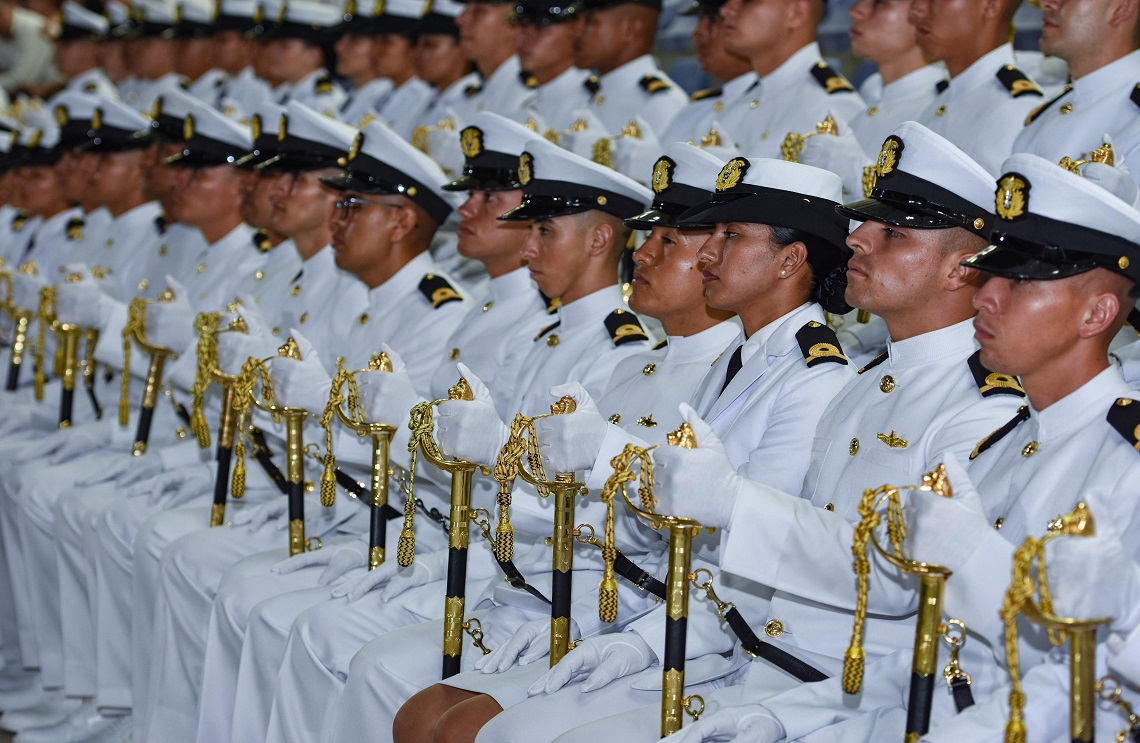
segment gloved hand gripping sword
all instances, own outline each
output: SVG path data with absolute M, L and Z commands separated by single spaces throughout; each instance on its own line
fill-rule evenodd
M 344 358 L 338 358 L 338 371 L 332 381 L 329 400 L 320 422 L 326 433 L 326 453 L 323 458 L 324 470 L 321 478 L 320 491 L 322 505 L 328 507 L 334 504 L 336 484 L 336 461 L 333 452 L 332 424 L 334 415 L 349 429 L 361 437 L 369 437 L 371 441 L 370 504 L 370 524 L 368 569 L 372 570 L 380 566 L 385 560 L 387 518 L 384 512 L 389 499 L 389 483 L 390 443 L 396 429 L 391 425 L 368 421 L 365 416 L 357 386 L 356 373 L 344 369 Z M 368 371 L 392 372 L 392 364 L 386 353 L 378 353 L 370 359 Z
M 412 458 L 410 475 L 414 484 L 415 466 L 418 451 L 435 467 L 451 475 L 450 505 L 443 647 L 442 678 L 446 679 L 460 672 L 464 630 L 473 633 L 482 631 L 477 618 L 464 622 L 466 577 L 469 542 L 469 522 L 474 516 L 471 510 L 472 477 L 478 465 L 459 459 L 449 459 L 442 454 L 433 436 L 433 408 L 444 400 L 419 403 L 411 409 L 409 425 L 412 432 L 408 448 Z M 467 381 L 461 378 L 448 392 L 448 400 L 474 400 L 474 395 Z M 414 489 L 410 489 L 409 500 L 414 499 Z
M 242 430 L 251 405 L 255 406 L 269 413 L 274 422 L 284 422 L 286 430 L 286 465 L 288 507 L 289 557 L 308 550 L 318 549 L 322 546 L 320 538 L 305 539 L 304 496 L 305 489 L 303 465 L 304 452 L 303 423 L 309 412 L 302 408 L 285 407 L 278 404 L 266 362 L 252 357 L 247 360 L 234 386 L 234 404 L 239 412 L 237 430 Z M 238 459 L 234 469 L 233 490 L 235 499 L 244 493 L 244 444 L 240 441 L 234 446 Z M 278 356 L 301 361 L 300 350 L 291 336 L 278 350 Z M 255 390 L 259 380 L 262 387 L 262 397 L 258 399 Z
M 177 359 L 179 355 L 170 349 L 150 343 L 146 336 L 146 307 L 149 300 L 137 296 L 128 306 L 128 320 L 122 331 L 124 357 L 119 408 L 119 424 L 125 427 L 129 420 L 130 363 L 132 340 L 151 357 L 145 381 L 139 419 L 131 455 L 138 456 L 145 454 L 155 407 L 160 390 L 165 363 L 169 359 Z M 166 288 L 154 302 L 171 303 L 175 300 L 173 291 Z
M 543 417 L 574 412 L 577 403 L 567 395 L 551 405 L 551 413 L 530 418 L 517 414 L 512 422 L 509 438 L 500 453 L 494 469 L 494 477 L 501 484 L 498 497 L 499 519 L 495 539 L 496 558 L 501 562 L 509 561 L 513 552 L 513 530 L 509 522 L 511 487 L 516 476 L 533 485 L 541 497 L 553 496 L 555 500 L 554 528 L 552 538 L 553 560 L 551 604 L 550 666 L 555 665 L 570 649 L 570 613 L 571 607 L 573 550 L 576 529 L 574 523 L 575 497 L 589 491 L 574 479 L 574 473 L 556 473 L 554 480 L 548 480 L 543 465 L 533 421 Z M 526 455 L 529 468 L 522 466 L 522 454 Z
M 19 376 L 27 346 L 28 333 L 33 314 L 33 309 L 17 306 L 14 300 L 11 275 L 5 274 L 8 293 L 6 304 L 6 309 L 14 320 L 14 329 L 8 370 L 5 389 L 10 392 L 17 389 Z M 35 276 L 37 272 L 36 264 L 32 261 L 28 261 L 20 266 L 18 271 L 26 275 Z
M 888 485 L 864 492 L 859 508 L 861 520 L 855 529 L 852 551 L 855 559 L 854 568 L 857 578 L 857 597 L 852 641 L 844 657 L 843 688 L 845 693 L 856 694 L 861 690 L 865 657 L 862 645 L 869 587 L 870 560 L 867 555 L 868 542 L 888 562 L 903 572 L 917 577 L 920 585 L 905 736 L 906 743 L 914 743 L 929 730 L 939 643 L 940 638 L 950 645 L 950 661 L 943 672 L 943 677 L 954 694 L 959 710 L 973 703 L 969 691 L 970 678 L 959 666 L 958 655 L 966 636 L 964 623 L 956 619 L 941 623 L 945 583 L 952 573 L 946 567 L 907 558 L 901 546 L 906 532 L 902 514 L 901 492 L 908 490 L 924 491 L 948 498 L 953 495 L 944 467 L 940 465 L 935 470 L 923 476 L 921 485 L 897 487 Z M 889 550 L 880 543 L 876 531 L 884 519 L 878 508 L 886 504 L 886 530 L 889 542 Z
M 1080 619 L 1059 617 L 1054 614 L 1046 572 L 1045 545 L 1054 538 L 1088 536 L 1095 534 L 1095 525 L 1086 504 L 1081 502 L 1074 511 L 1050 524 L 1050 533 L 1042 538 L 1029 536 L 1014 554 L 1012 580 L 1001 609 L 1001 615 L 1005 625 L 1005 648 L 1008 668 L 1011 677 L 1010 716 L 1005 732 L 1006 743 L 1025 743 L 1026 727 L 1023 717 L 1025 698 L 1020 676 L 1017 619 L 1023 613 L 1029 620 L 1046 628 L 1052 645 L 1060 645 L 1068 638 L 1070 646 L 1070 736 L 1073 743 L 1092 743 L 1095 739 L 1096 686 L 1095 671 L 1096 630 L 1101 625 L 1111 622 L 1111 618 Z
M 665 635 L 660 732 L 662 739 L 681 729 L 683 712 L 697 719 L 704 710 L 704 700 L 698 695 L 684 697 L 684 670 L 689 596 L 689 587 L 696 577 L 691 571 L 692 541 L 705 527 L 690 518 L 655 513 L 657 503 L 653 496 L 652 461 L 648 453 L 655 447 L 643 448 L 628 443 L 623 452 L 612 460 L 614 472 L 603 489 L 603 497 L 609 506 L 604 553 L 606 564 L 602 587 L 602 600 L 606 601 L 607 583 L 613 583 L 614 562 L 612 501 L 616 493 L 620 492 L 627 506 L 656 530 L 667 528 L 669 532 L 669 560 L 667 577 Z M 668 445 L 695 449 L 697 444 L 694 432 L 687 422 L 666 436 Z M 638 463 L 641 469 L 637 503 L 632 502 L 624 485 L 633 480 L 633 466 Z M 616 585 L 614 583 L 612 600 L 616 608 Z

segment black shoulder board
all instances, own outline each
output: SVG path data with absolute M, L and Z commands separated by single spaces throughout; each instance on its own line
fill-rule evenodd
M 167 229 L 168 225 L 167 221 L 163 215 L 160 215 L 155 218 L 155 227 L 157 231 L 160 235 L 165 234 Z
M 471 83 L 464 90 L 464 94 L 466 98 L 472 97 L 482 91 L 483 87 L 482 84 Z
M 583 82 L 583 85 L 592 96 L 600 90 L 600 81 L 597 75 L 590 74 Z
M 950 81 L 948 79 L 944 79 L 936 83 L 936 93 L 939 94 L 943 93 L 950 85 Z
M 1123 397 L 1117 399 L 1108 412 L 1107 420 L 1126 441 L 1140 451 L 1140 402 L 1131 398 Z
M 255 247 L 261 252 L 269 252 L 273 246 L 269 240 L 267 232 L 263 229 L 259 229 L 254 232 L 252 236 L 252 240 Z
M 690 101 L 693 102 L 710 98 L 719 97 L 723 95 L 723 88 L 719 87 L 714 88 L 710 88 L 697 91 L 690 96 Z
M 648 337 L 636 315 L 625 310 L 619 309 L 610 313 L 605 319 L 604 324 L 615 345 L 621 345 L 625 343 L 647 341 Z
M 1066 85 L 1062 93 L 1052 99 L 1033 109 L 1027 116 L 1023 124 L 1027 126 L 1035 120 L 1044 112 L 1060 99 L 1066 95 L 1072 90 L 1071 85 Z
M 1140 107 L 1140 82 L 1134 88 L 1130 96 L 1130 100 L 1138 107 Z
M 1025 74 L 1012 65 L 1005 65 L 995 74 L 1012 97 L 1016 98 L 1027 95 L 1042 97 L 1044 93 Z
M 332 79 L 326 76 L 327 77 L 322 77 L 316 82 L 315 91 L 317 94 L 326 95 L 334 92 L 334 85 Z
M 538 87 L 540 83 L 539 82 L 538 77 L 526 70 L 520 70 L 519 75 L 520 81 L 527 89 L 534 89 Z
M 561 305 L 561 298 L 552 298 L 545 295 L 540 289 L 539 293 L 545 307 L 548 315 L 552 315 L 555 314 Z
M 992 372 L 984 367 L 980 360 L 980 351 L 976 351 L 968 360 L 968 364 L 977 385 L 983 397 L 1001 394 L 1013 395 L 1024 398 L 1025 394 L 1016 376 L 1000 373 Z
M 419 289 L 431 303 L 434 309 L 452 301 L 462 301 L 462 296 L 451 285 L 447 280 L 434 274 L 426 274 L 419 284 Z
M 820 61 L 813 66 L 811 70 L 812 75 L 828 94 L 832 94 L 840 92 L 849 92 L 854 91 L 854 87 L 843 77 L 824 62 Z
M 797 331 L 796 336 L 807 366 L 810 368 L 823 363 L 836 363 L 847 366 L 849 362 L 843 352 L 836 334 L 829 326 L 812 320 Z
M 655 94 L 668 89 L 671 87 L 669 83 L 662 79 L 653 75 L 646 75 L 641 78 L 639 82 L 640 86 L 647 92 L 651 94 Z
M 556 328 L 560 326 L 560 320 L 552 324 L 541 329 L 537 335 L 534 338 L 535 343 L 548 333 Z
M 668 338 L 660 342 L 653 347 L 653 350 L 659 350 L 667 347 L 668 343 Z
M 999 428 L 988 435 L 979 442 L 969 456 L 969 460 L 973 460 L 998 442 L 1016 428 L 1022 422 L 1029 418 L 1028 405 L 1022 405 L 1012 419 Z
M 66 227 L 66 237 L 70 240 L 75 241 L 83 239 L 85 221 L 80 217 L 73 217 L 68 220 Z
M 884 352 L 873 359 L 856 372 L 860 375 L 876 367 L 886 361 L 888 357 L 888 352 Z

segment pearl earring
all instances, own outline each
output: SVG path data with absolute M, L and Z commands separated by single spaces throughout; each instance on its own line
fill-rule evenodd
M 782 277 L 786 277 L 787 273 L 786 270 L 782 270 L 779 272 L 779 276 Z

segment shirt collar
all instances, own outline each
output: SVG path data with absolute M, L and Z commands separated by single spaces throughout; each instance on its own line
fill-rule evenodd
M 149 223 L 153 226 L 155 220 L 162 212 L 161 205 L 156 201 L 150 201 L 135 207 L 118 216 L 114 221 L 114 229 L 118 230 L 127 227 L 134 225 L 140 225 Z
M 998 70 L 1007 65 L 1015 65 L 1015 60 L 1012 44 L 1008 43 L 1001 45 L 982 56 L 957 76 L 952 78 L 947 93 L 952 95 L 969 93 L 973 89 L 993 80 Z
M 436 264 L 429 251 L 425 250 L 412 259 L 387 280 L 381 284 L 369 290 L 369 302 L 373 305 L 384 305 L 391 306 L 397 303 L 406 295 L 417 288 L 424 275 L 437 269 Z
M 652 55 L 646 54 L 628 62 L 606 74 L 599 77 L 599 81 L 602 90 L 607 89 L 624 91 L 634 89 L 643 76 L 659 74 L 660 70 Z
M 619 286 L 614 284 L 594 292 L 568 304 L 561 305 L 558 310 L 558 317 L 561 329 L 573 328 L 586 325 L 605 317 L 613 310 L 626 307 Z
M 538 289 L 530 278 L 529 269 L 524 266 L 503 275 L 490 279 L 489 286 L 489 299 L 493 301 L 501 301 L 505 299 L 527 293 L 538 296 Z
M 900 341 L 887 338 L 887 364 L 894 369 L 920 366 L 937 362 L 957 356 L 966 357 L 975 350 L 973 318 L 956 324 Z
M 517 85 L 519 79 L 521 67 L 517 55 L 512 55 L 497 67 L 484 82 L 484 89 L 496 89 L 500 87 L 507 87 Z
M 929 93 L 941 81 L 947 79 L 947 71 L 942 63 L 938 62 L 917 69 L 888 84 L 884 85 L 879 100 L 894 100 L 911 96 L 920 93 Z
M 243 251 L 250 244 L 253 228 L 243 223 L 242 223 L 214 243 L 209 245 L 208 248 L 211 254 L 216 255 L 220 252 L 227 252 L 231 249 Z
M 687 336 L 669 336 L 664 358 L 671 361 L 691 359 L 709 355 L 722 351 L 740 335 L 741 327 L 738 319 L 734 317 L 695 334 Z
M 1073 100 L 1079 102 L 1090 101 L 1108 94 L 1116 94 L 1122 87 L 1122 82 L 1127 86 L 1133 85 L 1140 76 L 1140 50 L 1136 50 L 1079 78 L 1073 79 L 1071 83 Z
M 778 67 L 767 75 L 759 78 L 761 85 L 761 91 L 766 95 L 770 94 L 773 90 L 786 87 L 799 87 L 803 85 L 805 77 L 821 59 L 821 53 L 818 45 L 814 40 L 800 49 L 793 54 Z
M 811 321 L 824 322 L 822 311 L 817 304 L 808 302 L 778 318 L 756 332 L 744 342 L 741 357 L 742 363 L 746 363 L 752 356 L 762 351 L 766 357 L 778 357 L 786 355 L 796 344 L 794 335 L 803 325 Z
M 1135 393 L 1124 380 L 1117 366 L 1111 364 L 1107 368 L 1073 392 L 1041 411 L 1036 411 L 1030 404 L 1030 422 L 1035 432 L 1033 438 L 1042 441 L 1068 438 L 1075 432 L 1096 419 L 1103 418 L 1111 402 L 1120 397 L 1132 397 Z

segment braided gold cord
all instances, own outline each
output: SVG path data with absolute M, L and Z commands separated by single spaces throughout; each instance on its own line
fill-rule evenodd
M 240 373 L 233 383 L 234 392 L 233 407 L 238 412 L 237 427 L 237 440 L 234 447 L 235 463 L 231 483 L 232 496 L 237 499 L 244 497 L 246 472 L 245 465 L 246 447 L 244 441 L 246 422 L 252 411 L 253 401 L 253 393 L 260 379 L 262 389 L 262 397 L 267 407 L 278 408 L 273 384 L 264 361 L 251 357 L 245 362 Z M 279 423 L 281 419 L 280 413 L 271 413 L 271 419 Z
M 414 560 L 415 543 L 414 528 L 414 519 L 416 499 L 415 492 L 415 476 L 417 468 L 418 456 L 421 447 L 433 456 L 442 458 L 434 439 L 433 405 L 443 400 L 432 402 L 425 401 L 418 403 L 410 410 L 409 421 L 410 436 L 408 446 L 409 462 L 404 519 L 397 548 L 397 561 L 400 566 L 410 566 Z
M 197 363 L 195 377 L 191 390 L 192 397 L 190 427 L 197 440 L 199 447 L 205 449 L 211 445 L 211 434 L 204 413 L 204 395 L 212 382 L 214 372 L 218 368 L 216 335 L 219 329 L 222 314 L 218 312 L 204 312 L 197 315 L 194 322 L 194 327 L 198 337 L 196 352 Z
M 140 296 L 132 299 L 128 307 L 128 319 L 122 330 L 123 348 L 124 357 L 122 369 L 121 390 L 119 405 L 119 424 L 124 427 L 128 425 L 129 419 L 130 399 L 129 401 L 130 387 L 131 345 L 133 336 L 144 331 L 145 325 L 146 300 Z
M 55 287 L 50 286 L 40 288 L 38 314 L 38 341 L 33 358 L 34 374 L 34 397 L 38 402 L 43 399 L 46 376 L 44 359 L 47 329 L 54 321 Z
M 326 438 L 326 452 L 321 460 L 324 467 L 321 478 L 320 489 L 321 506 L 330 507 L 335 503 L 336 481 L 335 474 L 336 463 L 333 446 L 332 424 L 338 407 L 347 402 L 350 416 L 354 421 L 363 422 L 355 376 L 344 368 L 345 357 L 339 357 L 337 361 L 337 371 L 332 381 L 329 398 L 320 419 L 320 425 L 324 429 Z M 347 386 L 348 390 L 344 395 L 341 391 Z
M 874 490 L 865 490 L 858 509 L 861 519 L 855 528 L 852 549 L 854 560 L 853 568 L 857 578 L 857 590 L 852 637 L 844 658 L 842 677 L 843 691 L 848 694 L 857 694 L 861 689 L 864 674 L 865 654 L 863 643 L 869 588 L 870 561 L 866 552 L 873 532 L 882 523 L 882 516 L 877 508 L 880 498 L 887 499 L 887 535 L 896 556 L 902 557 L 901 543 L 905 535 L 900 497 L 898 489 L 888 485 Z
M 537 456 L 537 437 L 532 435 L 528 440 L 527 432 L 533 433 L 534 427 L 533 420 L 519 413 L 512 420 L 508 440 L 499 453 L 493 469 L 493 477 L 500 487 L 496 497 L 498 513 L 493 549 L 497 560 L 504 562 L 513 559 L 513 527 L 510 522 L 509 511 L 511 501 L 513 484 L 518 475 L 522 457 L 525 453 L 534 468 L 534 461 L 530 456 L 529 449 L 534 448 Z M 541 479 L 545 480 L 540 457 L 534 470 Z M 544 494 L 543 488 L 539 488 L 540 494 Z
M 599 604 L 599 617 L 601 621 L 611 623 L 617 620 L 618 594 L 614 565 L 617 553 L 615 531 L 615 499 L 619 491 L 636 478 L 633 469 L 634 462 L 640 462 L 639 493 L 643 507 L 650 511 L 655 503 L 646 504 L 647 497 L 652 502 L 652 463 L 647 450 L 627 445 L 623 451 L 611 460 L 613 472 L 604 485 L 600 495 L 607 508 L 602 550 L 604 565 L 603 577 L 600 585 Z

